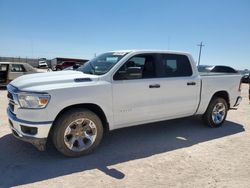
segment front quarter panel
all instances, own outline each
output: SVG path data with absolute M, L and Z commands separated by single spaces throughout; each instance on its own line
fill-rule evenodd
M 73 105 L 90 103 L 98 105 L 105 113 L 106 116 L 109 123 L 113 123 L 112 104 L 112 100 L 111 85 L 109 82 L 103 81 L 98 81 L 100 82 L 91 83 L 90 85 L 86 86 L 81 86 L 69 88 L 64 88 L 60 89 L 52 90 L 48 92 L 51 96 L 51 100 L 48 106 L 47 107 L 47 111 L 51 113 L 47 114 L 50 120 L 54 121 L 57 115 L 65 108 Z
M 68 87 L 64 88 L 64 87 L 52 89 L 46 91 L 51 97 L 50 101 L 46 108 L 42 109 L 29 109 L 25 110 L 23 109 L 19 109 L 17 115 L 20 119 L 32 121 L 36 122 L 47 121 L 54 121 L 58 114 L 65 108 L 73 105 L 90 103 L 98 105 L 105 113 L 107 120 L 111 125 L 113 121 L 112 106 L 112 102 L 111 83 L 104 81 L 94 81 L 88 84 L 84 83 L 80 83 L 72 84 L 72 87 Z

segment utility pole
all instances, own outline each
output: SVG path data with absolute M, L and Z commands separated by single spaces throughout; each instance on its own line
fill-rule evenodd
M 204 43 L 202 41 L 201 43 L 196 46 L 199 46 L 200 47 L 199 52 L 198 65 L 199 66 L 200 65 L 200 61 L 201 55 L 202 47 L 206 46 L 202 44 Z

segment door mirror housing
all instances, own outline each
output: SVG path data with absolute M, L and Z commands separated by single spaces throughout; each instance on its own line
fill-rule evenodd
M 128 67 L 127 72 L 126 70 L 126 75 L 127 79 L 138 79 L 142 78 L 142 71 L 141 67 Z
M 121 70 L 116 73 L 114 77 L 114 80 L 125 80 L 138 79 L 142 78 L 142 68 L 140 67 L 129 67 L 125 70 Z

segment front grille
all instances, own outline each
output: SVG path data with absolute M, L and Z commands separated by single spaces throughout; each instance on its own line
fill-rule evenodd
M 9 107 L 12 112 L 14 112 L 15 105 L 11 103 L 9 103 Z

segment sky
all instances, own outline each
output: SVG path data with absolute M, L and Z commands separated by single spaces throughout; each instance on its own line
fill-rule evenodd
M 202 40 L 205 45 L 202 49 L 201 64 L 208 65 L 228 65 L 238 69 L 250 69 L 250 0 L 139 0 L 126 0 L 122 1 L 118 0 L 75 0 L 73 1 L 65 0 L 0 0 L 0 56 L 52 58 L 56 57 L 91 58 L 101 53 L 112 50 L 133 49 L 157 49 L 166 50 L 183 51 L 191 53 L 197 62 L 199 50 L 198 45 Z

